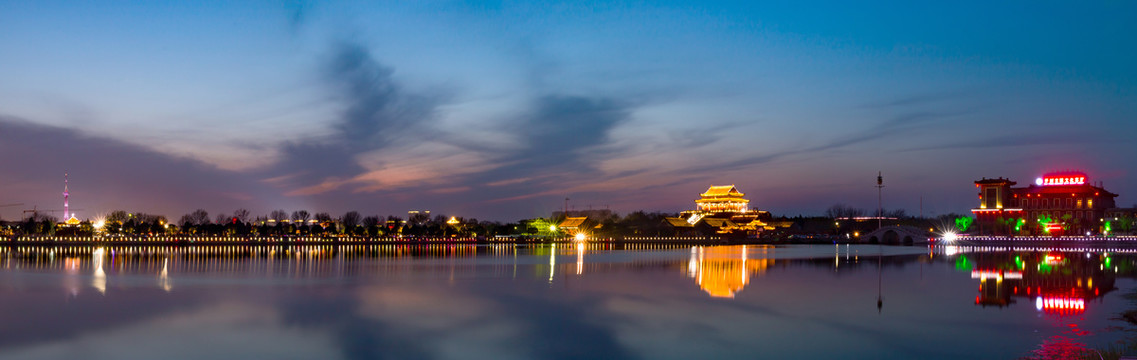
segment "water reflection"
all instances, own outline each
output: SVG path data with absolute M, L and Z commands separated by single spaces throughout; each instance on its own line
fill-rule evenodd
M 26 247 L 0 248 L 0 304 L 22 310 L 0 320 L 0 358 L 58 358 L 88 347 L 119 357 L 149 358 L 166 356 L 120 353 L 140 342 L 174 350 L 184 358 L 234 357 L 270 348 L 278 357 L 337 358 L 748 358 L 958 358 L 981 353 L 993 358 L 1018 358 L 1037 348 L 1061 351 L 1095 346 L 1115 340 L 1099 332 L 1124 305 L 1117 294 L 1130 285 L 1132 257 L 1126 249 L 1030 249 L 846 246 L 738 246 L 622 245 L 579 242 L 552 246 L 499 244 L 371 245 L 244 247 L 239 246 L 60 248 Z M 877 314 L 869 303 L 888 296 L 890 313 Z M 968 347 L 924 343 L 927 337 L 954 339 Z M 58 296 L 61 282 L 68 296 Z
M 397 276 L 408 274 L 419 276 L 445 277 L 452 281 L 457 278 L 499 277 L 518 278 L 518 267 L 534 267 L 551 284 L 559 280 L 558 276 L 584 276 L 592 272 L 604 273 L 614 269 L 609 262 L 615 254 L 624 263 L 663 267 L 670 263 L 661 261 L 661 253 L 653 252 L 688 248 L 682 245 L 667 244 L 626 246 L 638 250 L 629 252 L 616 245 L 579 242 L 570 245 L 458 244 L 397 245 L 323 245 L 260 247 L 230 246 L 169 247 L 161 246 L 85 247 L 24 247 L 0 248 L 5 269 L 48 273 L 56 271 L 66 275 L 62 279 L 64 287 L 74 297 L 85 285 L 105 295 L 109 285 L 136 287 L 144 285 L 126 277 L 142 274 L 156 274 L 156 281 L 150 283 L 166 292 L 174 291 L 177 277 L 239 277 L 259 279 L 341 279 L 362 276 Z M 545 263 L 535 262 L 533 256 L 543 258 Z M 597 257 L 602 261 L 592 262 L 591 257 Z M 576 261 L 564 261 L 565 256 Z
M 1130 261 L 1114 262 L 1116 254 L 1130 249 L 1039 248 L 1033 249 L 1025 248 L 1003 251 L 982 248 L 965 250 L 975 250 L 965 254 L 956 248 L 955 264 L 957 269 L 970 272 L 971 278 L 978 280 L 978 294 L 975 299 L 975 305 L 1003 307 L 1016 303 L 1016 299 L 1026 299 L 1040 312 L 1062 315 L 1079 314 L 1084 312 L 1087 304 L 1116 289 L 1115 282 L 1121 265 L 1128 273 Z
M 92 286 L 98 290 L 102 294 L 106 294 L 106 275 L 103 269 L 103 263 L 105 252 L 103 248 L 98 248 L 92 252 L 92 262 L 95 269 L 92 281 Z
M 1092 311 L 1091 306 L 1104 307 L 1106 295 L 1116 290 L 1119 277 L 1133 278 L 1133 254 L 1137 249 L 1125 248 L 1045 247 L 1040 248 L 1018 247 L 949 247 L 946 252 L 951 254 L 956 270 L 970 272 L 970 277 L 978 281 L 978 293 L 975 298 L 975 304 L 983 307 L 1010 308 L 1023 299 L 1036 312 L 1044 314 L 1060 332 L 1045 338 L 1025 359 L 1052 359 L 1083 358 L 1096 352 L 1087 342 L 1093 340 L 1095 335 L 1110 331 L 1116 327 L 1091 331 L 1085 329 L 1087 311 Z M 1113 318 L 1117 313 L 1103 312 Z
M 688 277 L 693 278 L 703 291 L 713 297 L 734 298 L 735 294 L 743 289 L 749 282 L 751 275 L 764 273 L 767 268 L 775 263 L 770 253 L 775 250 L 772 245 L 739 245 L 737 246 L 692 247 L 688 265 L 685 269 Z M 752 254 L 757 259 L 750 259 Z

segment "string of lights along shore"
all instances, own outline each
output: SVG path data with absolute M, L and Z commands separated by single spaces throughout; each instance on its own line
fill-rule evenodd
M 1063 171 L 1043 174 L 1028 186 L 1016 187 L 1017 182 L 1002 177 L 974 180 L 979 204 L 969 216 L 956 214 L 927 218 L 885 209 L 883 171 L 876 174 L 877 205 L 873 216 L 865 216 L 865 212 L 850 206 L 833 205 L 824 216 L 802 217 L 755 209 L 751 200 L 735 185 L 711 185 L 695 199 L 693 209 L 674 213 L 665 212 L 618 214 L 609 209 L 575 210 L 567 205 L 545 217 L 528 218 L 506 223 L 476 220 L 476 214 L 446 215 L 424 210 L 409 210 L 406 217 L 367 215 L 354 211 L 338 216 L 320 212 L 275 210 L 260 216 L 243 209 L 210 217 L 206 210 L 198 210 L 170 222 L 165 216 L 115 210 L 81 219 L 71 206 L 72 185 L 70 173 L 63 176 L 62 222 L 48 215 L 57 211 L 34 207 L 24 211 L 24 219 L 2 222 L 3 241 L 96 243 L 108 241 L 193 242 L 273 242 L 386 241 L 475 242 L 497 241 L 690 242 L 740 241 L 745 242 L 809 242 L 882 243 L 903 244 L 966 241 L 1043 241 L 1050 239 L 1077 241 L 1132 241 L 1137 209 L 1116 207 L 1117 195 L 1082 171 Z

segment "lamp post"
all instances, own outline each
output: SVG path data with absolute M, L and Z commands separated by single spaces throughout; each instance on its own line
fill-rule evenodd
M 878 228 L 879 230 L 882 226 L 883 209 L 882 204 L 882 194 L 883 182 L 882 173 L 878 171 L 877 183 L 876 187 L 878 188 Z

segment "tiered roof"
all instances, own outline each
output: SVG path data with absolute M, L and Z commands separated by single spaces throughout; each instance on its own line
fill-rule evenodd
M 708 197 L 741 197 L 745 195 L 736 189 L 735 185 L 731 185 L 719 186 L 710 186 L 708 190 L 704 193 L 700 195 L 705 198 Z
M 674 227 L 687 228 L 693 227 L 693 224 L 690 224 L 686 219 L 679 217 L 666 217 L 664 220 Z
M 575 229 L 581 227 L 588 218 L 586 217 L 566 217 L 558 226 L 559 228 L 566 229 Z

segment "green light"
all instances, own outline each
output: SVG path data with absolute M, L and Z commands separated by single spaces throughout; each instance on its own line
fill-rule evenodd
M 955 220 L 955 225 L 957 229 L 961 232 L 966 232 L 974 222 L 974 218 L 968 217 L 960 217 Z
M 956 269 L 960 271 L 969 271 L 973 268 L 966 256 L 961 255 L 956 259 L 955 264 Z

